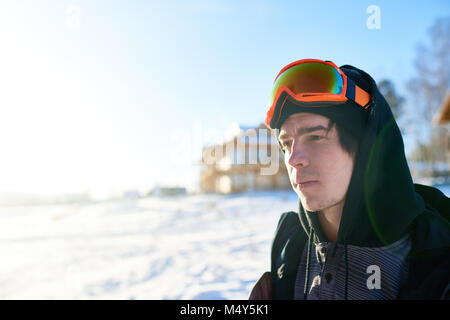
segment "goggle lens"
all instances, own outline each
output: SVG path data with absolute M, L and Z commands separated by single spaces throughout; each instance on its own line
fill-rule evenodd
M 337 69 L 330 65 L 321 63 L 302 63 L 288 69 L 278 76 L 274 84 L 274 86 L 269 99 L 269 108 L 273 103 L 275 98 L 280 87 L 286 87 L 295 94 L 308 93 L 321 93 L 342 94 L 344 82 L 341 75 Z

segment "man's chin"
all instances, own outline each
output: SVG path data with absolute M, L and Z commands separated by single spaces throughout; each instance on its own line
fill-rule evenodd
M 320 211 L 321 209 L 316 205 L 307 201 L 307 199 L 305 199 L 304 195 L 297 192 L 297 194 L 300 200 L 302 206 L 306 211 L 313 212 Z

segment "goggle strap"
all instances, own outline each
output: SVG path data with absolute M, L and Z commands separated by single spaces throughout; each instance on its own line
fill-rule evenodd
M 351 100 L 356 102 L 355 99 L 355 86 L 356 86 L 353 80 L 348 77 L 347 78 L 347 84 L 346 97 Z
M 347 78 L 347 84 L 346 97 L 351 100 L 355 102 L 365 109 L 367 108 L 369 103 L 370 103 L 370 95 L 365 91 L 356 85 L 354 81 L 348 77 Z

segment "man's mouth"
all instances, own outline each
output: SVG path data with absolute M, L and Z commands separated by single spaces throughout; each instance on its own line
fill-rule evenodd
M 310 181 L 306 181 L 298 183 L 297 184 L 300 190 L 311 187 L 317 184 L 319 182 L 314 180 L 308 180 Z

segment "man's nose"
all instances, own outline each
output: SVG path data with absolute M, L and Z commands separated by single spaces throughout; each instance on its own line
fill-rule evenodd
M 288 156 L 288 164 L 293 167 L 305 167 L 309 165 L 309 158 L 305 149 L 301 144 L 293 142 L 291 150 L 291 152 Z

